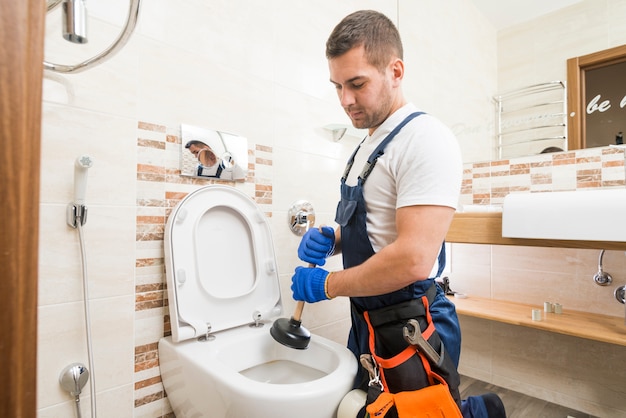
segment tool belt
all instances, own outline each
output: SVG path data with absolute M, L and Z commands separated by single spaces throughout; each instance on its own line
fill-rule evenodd
M 425 296 L 376 310 L 364 311 L 362 315 L 368 326 L 370 354 L 361 354 L 361 365 L 368 371 L 370 378 L 366 388 L 367 394 L 366 409 L 370 417 L 402 418 L 427 417 L 462 417 L 460 410 L 459 375 L 452 361 L 448 356 L 432 321 L 429 308 L 436 294 L 436 289 L 434 284 Z

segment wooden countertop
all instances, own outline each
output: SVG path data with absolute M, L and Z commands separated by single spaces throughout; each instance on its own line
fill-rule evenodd
M 467 212 L 455 214 L 450 228 L 446 237 L 446 241 L 453 243 L 462 243 L 529 246 L 572 248 L 580 248 L 614 250 L 626 251 L 626 242 L 589 241 L 569 240 L 529 239 L 506 238 L 502 237 L 502 212 Z
M 447 296 L 455 304 L 458 314 L 485 319 L 567 335 L 619 345 L 626 346 L 626 326 L 624 317 L 617 317 L 569 310 L 564 307 L 562 314 L 550 313 L 545 313 L 542 306 L 537 306 L 470 296 L 464 299 Z M 533 321 L 531 317 L 532 309 L 540 309 L 542 314 L 542 321 Z

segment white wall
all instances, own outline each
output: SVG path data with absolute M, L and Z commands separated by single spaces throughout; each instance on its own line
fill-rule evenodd
M 626 44 L 626 27 L 623 23 L 626 16 L 626 0 L 584 0 L 572 6 L 499 32 L 498 37 L 498 86 L 500 93 L 535 84 L 558 80 L 567 81 L 566 63 L 567 59 Z
M 406 97 L 455 128 L 465 154 L 480 159 L 490 121 L 490 98 L 496 90 L 496 34 L 468 0 L 414 2 L 409 0 L 323 1 L 286 0 L 250 1 L 150 0 L 143 3 L 138 29 L 126 47 L 108 62 L 82 73 L 67 75 L 45 72 L 43 106 L 38 363 L 38 412 L 39 417 L 72 416 L 73 401 L 58 386 L 58 374 L 69 362 L 86 362 L 78 236 L 65 222 L 65 206 L 72 199 L 73 163 L 78 154 L 90 154 L 96 162 L 90 170 L 87 197 L 89 216 L 85 231 L 88 258 L 99 416 L 160 417 L 170 412 L 160 381 L 153 347 L 164 329 L 163 285 L 162 242 L 138 239 L 140 220 L 153 217 L 162 224 L 166 212 L 159 208 L 147 210 L 137 202 L 167 189 L 164 182 L 138 180 L 138 162 L 168 166 L 161 153 L 137 143 L 157 140 L 138 127 L 140 121 L 165 127 L 164 136 L 174 136 L 181 122 L 242 134 L 252 143 L 272 148 L 272 165 L 256 175 L 272 185 L 271 219 L 286 310 L 290 312 L 289 274 L 299 262 L 295 255 L 298 239 L 286 229 L 286 211 L 293 201 L 306 198 L 314 204 L 320 223 L 332 223 L 338 192 L 338 178 L 356 138 L 333 143 L 323 125 L 347 122 L 328 80 L 324 46 L 328 34 L 344 15 L 361 8 L 376 8 L 398 22 L 404 39 L 407 66 Z M 128 3 L 122 0 L 90 0 L 90 42 L 85 46 L 70 45 L 61 40 L 59 9 L 47 15 L 46 60 L 65 64 L 78 62 L 109 46 L 121 28 Z M 307 327 L 343 343 L 348 324 L 348 310 L 344 299 L 305 308 Z M 139 309 L 153 293 L 161 295 L 152 309 Z M 85 415 L 89 404 L 86 387 L 83 405 Z M 193 186 L 181 184 L 180 189 L 189 191 Z M 236 186 L 250 192 L 250 184 Z M 333 261 L 330 268 L 339 268 L 339 260 Z M 145 283 L 150 275 L 156 283 Z

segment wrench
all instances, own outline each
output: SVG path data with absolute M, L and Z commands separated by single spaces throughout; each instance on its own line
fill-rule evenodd
M 410 344 L 416 346 L 418 350 L 424 354 L 431 363 L 441 366 L 440 362 L 442 359 L 439 354 L 422 335 L 418 321 L 414 319 L 409 319 L 407 323 L 403 328 L 403 338 Z

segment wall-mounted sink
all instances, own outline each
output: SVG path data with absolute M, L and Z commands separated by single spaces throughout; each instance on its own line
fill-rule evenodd
M 626 242 L 626 188 L 604 188 L 591 190 L 532 193 L 513 193 L 506 196 L 503 205 L 502 236 L 512 238 L 548 239 Z

